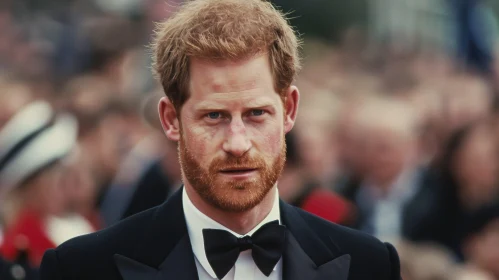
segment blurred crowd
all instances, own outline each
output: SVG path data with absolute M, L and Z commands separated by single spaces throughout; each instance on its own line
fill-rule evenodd
M 282 199 L 328 220 L 372 234 L 384 241 L 394 242 L 400 253 L 404 280 L 499 279 L 499 65 L 499 61 L 486 73 L 467 67 L 458 59 L 438 49 L 406 49 L 394 43 L 372 46 L 360 30 L 346 30 L 340 44 L 334 46 L 306 39 L 303 51 L 304 67 L 296 82 L 302 96 L 297 125 L 287 137 L 287 164 L 278 185 Z M 14 279 L 33 279 L 44 252 L 70 238 L 105 228 L 129 216 L 161 203 L 182 184 L 176 144 L 164 138 L 157 115 L 157 102 L 164 94 L 151 76 L 148 43 L 156 21 L 166 18 L 183 1 L 77 1 L 11 1 L 0 3 L 0 257 L 10 262 L 7 273 Z

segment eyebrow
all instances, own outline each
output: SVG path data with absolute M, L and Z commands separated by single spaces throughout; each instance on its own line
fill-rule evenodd
M 202 103 L 195 105 L 194 110 L 197 111 L 201 111 L 214 110 L 216 111 L 225 109 L 225 106 L 222 105 L 215 102 L 207 101 L 202 102 Z
M 195 112 L 196 111 L 210 111 L 208 110 L 222 111 L 227 109 L 226 105 L 219 104 L 218 102 L 208 101 L 203 101 L 194 107 Z M 267 99 L 262 99 L 264 100 L 252 100 L 244 103 L 243 108 L 248 109 L 255 108 L 274 107 L 274 106 L 271 101 Z

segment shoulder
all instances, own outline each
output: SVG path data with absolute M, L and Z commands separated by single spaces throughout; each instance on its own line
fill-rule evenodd
M 329 249 L 337 252 L 341 255 L 350 255 L 351 259 L 351 268 L 350 272 L 353 279 L 399 279 L 400 271 L 400 267 L 398 255 L 396 250 L 391 244 L 383 242 L 371 235 L 333 223 L 299 209 L 295 208 L 298 213 L 317 236 Z
M 96 275 L 97 271 L 101 275 L 108 275 L 108 278 L 101 279 L 112 279 L 111 275 L 117 274 L 114 263 L 114 254 L 132 255 L 143 239 L 143 235 L 147 229 L 157 210 L 156 207 L 128 218 L 110 227 L 100 231 L 71 239 L 52 250 L 46 252 L 41 266 L 42 273 L 59 274 L 63 271 L 54 271 L 62 267 L 65 272 L 69 272 L 83 279 L 87 279 L 83 275 Z
M 128 243 L 134 241 L 138 241 L 146 230 L 158 207 L 153 208 L 130 217 L 108 228 L 89 234 L 80 236 L 72 239 L 57 247 L 60 252 L 69 251 L 73 251 L 76 249 L 81 250 L 98 251 L 104 249 L 114 249 L 118 250 L 124 248 L 135 245 L 135 243 Z
M 383 243 L 376 238 L 366 233 L 343 226 L 330 222 L 317 216 L 297 208 L 294 208 L 301 217 L 319 238 L 326 244 L 333 243 L 339 247 L 340 251 L 345 251 L 354 252 L 358 247 L 362 248 L 363 253 L 378 253 L 386 247 Z

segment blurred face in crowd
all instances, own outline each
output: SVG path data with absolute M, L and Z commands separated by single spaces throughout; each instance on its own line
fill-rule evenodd
M 44 170 L 26 183 L 21 190 L 24 203 L 24 206 L 29 208 L 35 211 L 41 215 L 58 215 L 63 213 L 65 209 L 65 198 L 61 182 L 61 178 L 63 170 L 59 163 L 45 170 Z
M 479 233 L 468 240 L 466 248 L 466 256 L 471 263 L 488 272 L 493 275 L 495 279 L 499 279 L 499 265 L 498 267 L 499 259 L 499 219 L 497 219 L 490 223 Z
M 456 76 L 447 86 L 446 103 L 444 109 L 444 113 L 446 124 L 446 128 L 453 130 L 458 129 L 474 121 L 487 117 L 491 113 L 491 108 L 490 104 L 492 103 L 490 90 L 484 82 L 477 78 L 465 76 Z
M 84 153 L 88 154 L 89 165 L 93 173 L 98 181 L 104 180 L 98 183 L 109 183 L 105 180 L 109 180 L 118 170 L 121 158 L 125 151 L 128 151 L 124 148 L 127 139 L 124 128 L 127 124 L 118 117 L 112 114 L 108 114 L 98 121 L 97 125 L 90 130 L 86 132 L 84 136 L 80 137 L 80 142 Z
M 365 139 L 362 131 L 355 122 L 352 110 L 345 110 L 339 120 L 336 129 L 336 137 L 338 145 L 338 159 L 341 166 L 351 172 L 358 173 L 362 173 L 365 168 Z
M 121 160 L 121 156 L 124 151 L 122 147 L 127 138 L 125 133 L 128 123 L 115 112 L 110 112 L 107 108 L 112 102 L 111 97 L 113 90 L 106 85 L 102 79 L 84 76 L 69 81 L 66 90 L 70 98 L 66 105 L 79 116 L 80 130 L 79 142 L 84 154 L 88 155 L 89 165 L 100 185 L 113 176 L 117 170 Z
M 94 207 L 95 203 L 95 197 L 97 197 L 97 193 L 96 182 L 93 180 L 90 167 L 89 154 L 78 153 L 78 154 L 73 155 L 72 161 L 64 165 L 64 170 L 60 181 L 65 199 L 67 210 L 85 214 L 85 212 Z
M 462 187 L 466 188 L 464 191 L 467 195 L 489 197 L 495 193 L 496 189 L 498 165 L 497 162 L 497 149 L 495 143 L 494 137 L 490 129 L 486 126 L 481 126 L 473 131 L 465 141 L 460 151 L 458 151 L 454 167 L 457 180 L 461 182 Z
M 169 138 L 179 142 L 179 155 L 185 184 L 188 191 L 190 186 L 208 204 L 220 210 L 228 212 L 241 212 L 249 210 L 260 203 L 275 184 L 283 168 L 285 160 L 285 147 L 284 136 L 294 125 L 299 96 L 297 88 L 293 86 L 286 89 L 284 100 L 276 93 L 267 55 L 263 55 L 241 61 L 219 61 L 215 62 L 198 59 L 191 59 L 190 70 L 189 97 L 177 114 L 169 100 L 164 97 L 160 103 L 160 113 L 164 129 Z
M 300 111 L 301 115 L 301 120 L 308 120 L 304 123 L 300 123 L 294 128 L 298 150 L 297 151 L 300 161 L 300 171 L 317 181 L 326 183 L 334 175 L 337 164 L 337 146 L 334 140 L 333 133 L 331 128 L 314 120 L 314 117 L 310 115 L 310 112 L 304 112 L 303 106 Z
M 317 128 L 305 132 L 299 133 L 298 140 L 298 146 L 301 147 L 300 152 L 300 157 L 302 160 L 303 166 L 311 176 L 318 180 L 322 179 L 326 180 L 330 177 L 332 172 L 335 168 L 335 145 L 332 139 L 327 134 Z
M 368 132 L 369 136 L 367 141 L 366 154 L 366 159 L 368 162 L 368 177 L 377 184 L 386 185 L 392 184 L 411 161 L 415 152 L 415 141 L 408 133 L 394 130 L 387 127 L 377 126 L 375 129 L 374 127 Z

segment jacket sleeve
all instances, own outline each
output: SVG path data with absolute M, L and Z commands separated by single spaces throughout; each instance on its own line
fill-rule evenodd
M 386 246 L 389 254 L 389 266 L 390 280 L 402 280 L 400 268 L 400 262 L 398 254 L 394 246 L 393 245 L 389 243 L 385 243 Z
M 59 268 L 59 262 L 56 250 L 54 249 L 49 249 L 44 254 L 40 268 L 40 280 L 69 280 L 63 278 L 61 272 Z

